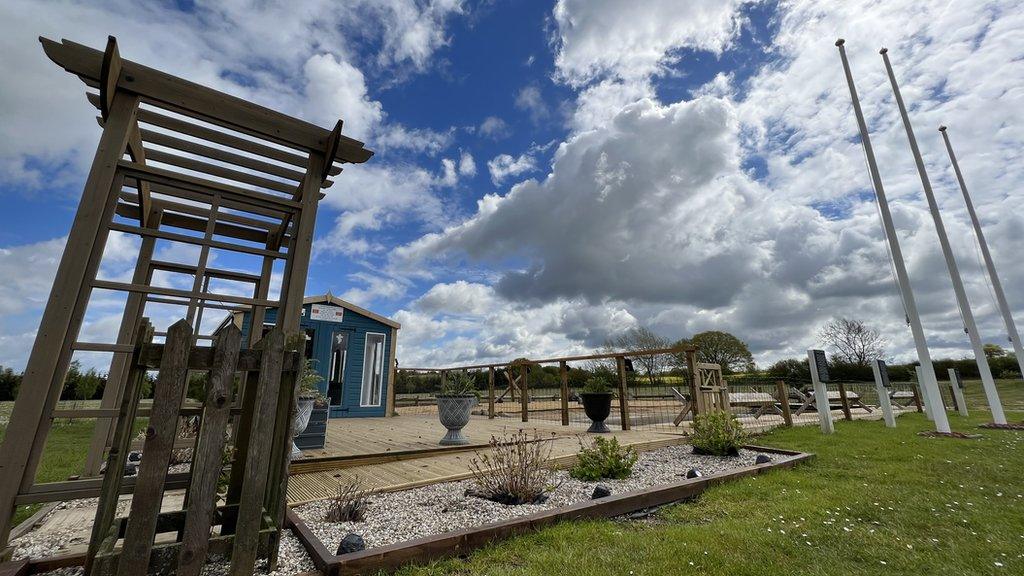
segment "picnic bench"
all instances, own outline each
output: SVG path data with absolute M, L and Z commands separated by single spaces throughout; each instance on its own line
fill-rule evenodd
M 782 416 L 783 410 L 777 405 L 778 399 L 770 393 L 766 392 L 729 392 L 729 402 L 731 406 L 738 406 L 748 408 L 756 408 L 753 412 L 753 417 L 757 419 L 769 412 Z
M 909 390 L 890 390 L 889 397 L 891 402 L 905 408 L 909 407 L 913 403 L 915 402 L 915 395 L 913 391 Z
M 805 391 L 792 387 L 793 395 L 800 404 L 800 405 L 793 415 L 799 416 L 809 409 L 818 407 L 817 406 L 813 390 Z M 860 395 L 855 392 L 846 392 L 846 398 L 850 408 L 862 408 L 869 413 L 874 412 L 871 408 L 863 402 Z M 829 408 L 833 410 L 838 409 L 842 409 L 842 398 L 839 391 L 827 391 L 827 397 L 829 404 Z

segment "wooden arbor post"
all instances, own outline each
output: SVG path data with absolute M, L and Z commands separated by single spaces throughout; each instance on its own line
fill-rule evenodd
M 34 480 L 64 379 L 75 351 L 107 352 L 115 357 L 102 408 L 88 415 L 102 421 L 92 443 L 88 471 L 94 472 L 119 418 L 118 401 L 123 395 L 129 372 L 121 367 L 134 351 L 134 343 L 148 303 L 177 306 L 181 317 L 202 318 L 202 310 L 218 310 L 238 314 L 251 311 L 257 338 L 267 307 L 279 307 L 278 327 L 293 331 L 298 325 L 320 189 L 333 184 L 327 177 L 341 173 L 335 162 L 365 162 L 372 154 L 361 142 L 342 136 L 340 121 L 332 131 L 123 59 L 111 37 L 104 52 L 68 41 L 40 40 L 49 59 L 86 83 L 88 101 L 98 108 L 102 134 L 42 319 L 0 453 L 0 558 L 4 555 L 15 505 L 96 496 L 101 492 L 96 479 L 87 478 L 50 485 L 36 485 Z M 140 253 L 131 283 L 96 278 L 110 231 L 152 240 L 200 248 L 200 260 L 175 272 L 193 277 L 188 289 L 155 286 L 140 272 L 158 266 L 147 253 Z M 77 340 L 94 289 L 129 294 L 117 342 L 81 342 Z M 267 483 L 275 488 L 268 498 L 278 531 L 282 524 L 289 429 L 273 437 Z M 216 270 L 206 256 L 213 250 L 263 258 L 256 271 Z M 275 422 L 290 415 L 294 394 L 294 377 L 275 396 Z M 213 287 L 208 280 L 223 273 L 252 287 L 251 296 L 239 296 L 237 290 Z M 244 385 L 239 427 L 252 426 L 253 386 Z M 279 297 L 268 298 L 274 263 L 285 262 Z M 189 344 L 215 337 L 197 324 Z M 166 487 L 181 487 L 181 481 L 168 481 Z M 62 418 L 86 414 L 63 411 Z

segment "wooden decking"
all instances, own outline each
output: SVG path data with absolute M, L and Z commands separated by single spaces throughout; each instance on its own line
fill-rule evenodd
M 373 492 L 393 491 L 470 477 L 469 465 L 476 452 L 488 449 L 488 442 L 492 436 L 502 437 L 521 429 L 552 441 L 551 461 L 557 465 L 570 463 L 576 456 L 585 427 L 580 425 L 561 426 L 556 423 L 542 422 L 523 423 L 506 418 L 473 417 L 463 432 L 472 442 L 467 447 L 441 448 L 436 444 L 445 431 L 435 416 L 408 416 L 390 418 L 342 419 L 329 421 L 327 443 L 323 450 L 304 451 L 307 458 L 293 462 L 293 474 L 289 482 L 288 499 L 291 505 L 332 497 L 336 494 L 338 484 L 356 480 L 366 489 Z M 660 431 L 616 431 L 612 433 L 622 443 L 640 450 L 650 449 L 683 442 L 682 430 Z
M 470 477 L 469 464 L 477 452 L 488 450 L 488 442 L 492 436 L 501 437 L 522 429 L 552 440 L 551 461 L 557 466 L 570 464 L 578 452 L 586 427 L 576 422 L 564 427 L 553 421 L 534 421 L 523 423 L 514 418 L 501 417 L 490 420 L 482 416 L 474 416 L 464 431 L 471 442 L 469 446 L 441 448 L 436 444 L 445 432 L 435 414 L 403 415 L 391 418 L 334 419 L 329 422 L 325 449 L 304 451 L 304 458 L 292 463 L 288 492 L 289 504 L 294 505 L 335 496 L 339 484 L 357 480 L 365 490 L 373 492 L 394 491 Z M 685 436 L 689 431 L 689 421 L 678 427 L 658 426 L 629 431 L 613 430 L 612 434 L 622 443 L 642 451 L 685 442 Z M 766 413 L 759 418 L 741 417 L 744 427 L 754 433 L 763 432 L 783 424 L 781 416 Z M 810 411 L 794 418 L 794 426 L 818 425 L 817 412 Z M 852 418 L 872 420 L 881 418 L 881 411 L 876 409 L 870 413 L 859 409 L 853 411 Z M 833 415 L 838 421 L 843 415 L 834 410 Z M 897 415 L 910 410 L 898 407 Z

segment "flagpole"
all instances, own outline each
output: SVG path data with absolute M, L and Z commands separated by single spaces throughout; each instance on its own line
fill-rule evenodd
M 860 105 L 842 38 L 835 42 L 839 50 L 851 96 L 865 154 L 885 233 L 890 249 L 899 287 L 902 294 L 908 324 L 910 325 L 925 381 L 921 383 L 930 412 L 933 416 L 936 430 L 941 433 L 947 433 L 951 431 L 946 413 L 940 401 L 936 410 L 935 399 L 940 398 L 938 385 L 923 329 L 921 324 L 902 253 L 877 166 L 865 120 Z
M 948 237 L 944 224 L 908 114 L 886 48 L 880 50 L 902 119 L 936 231 L 938 235 L 941 248 L 953 286 L 957 304 L 964 324 L 964 330 L 969 337 L 993 419 L 998 424 L 1005 424 L 1006 420 L 996 387 L 963 283 Z
M 1000 311 L 1007 331 L 1008 337 L 1013 346 L 1020 370 L 1024 376 L 1024 350 L 999 278 L 976 212 L 948 135 L 947 126 L 940 126 L 939 130 L 942 134 L 946 148 L 966 204 L 987 270 L 995 296 Z

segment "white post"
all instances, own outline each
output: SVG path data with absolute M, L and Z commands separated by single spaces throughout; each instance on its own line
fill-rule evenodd
M 1024 375 L 1024 350 L 999 278 L 976 212 L 955 155 L 945 126 L 940 126 L 939 130 L 942 133 L 946 148 L 965 201 L 987 270 L 998 306 L 1000 311 L 1022 375 Z
M 823 433 L 830 434 L 834 432 L 834 427 L 827 390 L 825 383 L 828 379 L 827 365 L 824 352 L 820 350 L 808 350 L 809 363 L 814 395 L 814 402 L 818 412 L 821 429 Z
M 968 417 L 968 410 L 963 393 L 964 383 L 962 377 L 956 369 L 950 368 L 948 372 L 950 383 L 951 391 L 956 403 L 959 414 L 964 417 Z
M 928 420 L 934 421 L 934 415 L 935 411 L 933 409 L 931 397 L 927 395 L 924 395 L 923 402 L 923 410 Z M 924 376 L 922 368 L 919 365 L 915 367 L 919 389 L 923 390 L 924 387 L 922 383 Z
M 880 50 L 893 90 L 929 207 L 930 212 L 939 238 L 941 248 L 953 286 L 956 299 L 964 324 L 964 330 L 968 335 L 994 421 L 1000 425 L 1006 422 L 1001 403 L 973 314 L 944 225 L 939 209 L 913 130 L 886 48 Z
M 889 379 L 886 365 L 883 360 L 876 360 L 872 362 L 872 366 L 876 388 L 876 392 L 878 396 L 879 406 L 883 413 L 883 416 L 886 427 L 895 428 L 896 424 L 891 402 L 889 395 Z
M 863 146 L 879 208 L 884 229 L 895 269 L 897 283 L 900 289 L 908 323 L 912 331 L 919 360 L 924 368 L 923 372 L 924 378 L 919 378 L 926 405 L 930 397 L 938 395 L 939 390 L 925 336 L 920 320 L 910 284 L 908 275 L 877 166 L 866 124 L 860 105 L 849 64 L 845 51 L 843 38 L 836 41 L 838 47 L 851 95 Z M 937 411 L 935 421 L 936 431 L 949 434 L 950 430 L 948 419 L 943 411 Z

